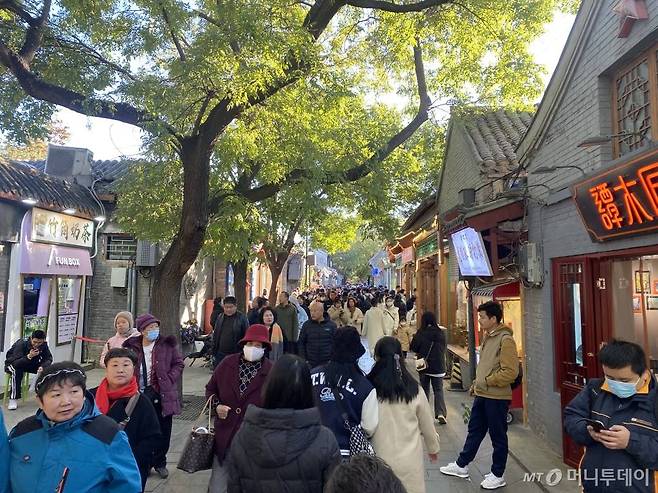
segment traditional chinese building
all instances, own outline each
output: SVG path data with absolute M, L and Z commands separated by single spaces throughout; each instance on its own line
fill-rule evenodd
M 517 150 L 522 167 L 527 170 L 529 242 L 525 259 L 524 320 L 527 363 L 527 407 L 530 426 L 563 454 L 565 462 L 575 465 L 583 453 L 562 431 L 562 409 L 581 390 L 588 379 L 603 376 L 597 356 L 601 344 L 614 337 L 637 342 L 646 349 L 653 370 L 658 364 L 658 0 L 584 0 L 558 65 L 531 126 Z
M 93 251 L 97 220 L 101 213 L 101 207 L 90 190 L 82 185 L 57 179 L 26 165 L 0 160 L 0 365 L 6 352 L 17 339 L 30 335 L 36 329 L 44 330 L 55 360 L 81 360 L 80 344 L 75 351 L 72 342 L 75 336 L 80 336 L 88 319 L 88 299 L 85 295 L 91 281 Z

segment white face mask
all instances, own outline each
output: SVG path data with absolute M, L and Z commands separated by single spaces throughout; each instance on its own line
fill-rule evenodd
M 248 346 L 245 345 L 243 348 L 244 359 L 250 362 L 255 362 L 260 360 L 264 357 L 265 349 L 263 348 Z

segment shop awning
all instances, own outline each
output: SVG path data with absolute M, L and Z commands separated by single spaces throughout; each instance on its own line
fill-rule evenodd
M 477 296 L 490 297 L 496 300 L 500 299 L 517 298 L 520 296 L 520 284 L 518 280 L 512 280 L 509 279 L 480 286 L 472 290 L 472 295 Z

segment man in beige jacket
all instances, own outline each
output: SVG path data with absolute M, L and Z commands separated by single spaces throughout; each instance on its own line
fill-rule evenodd
M 503 312 L 501 304 L 491 301 L 477 307 L 479 324 L 486 334 L 482 342 L 479 361 L 476 371 L 476 377 L 471 390 L 475 397 L 468 426 L 468 433 L 462 452 L 457 460 L 439 469 L 443 474 L 465 478 L 469 476 L 468 465 L 475 457 L 482 441 L 488 432 L 493 446 L 493 461 L 491 473 L 487 474 L 481 484 L 482 488 L 492 490 L 505 486 L 504 474 L 508 453 L 507 414 L 512 395 L 511 385 L 518 376 L 519 366 L 516 344 L 513 337 L 512 329 L 502 324 Z

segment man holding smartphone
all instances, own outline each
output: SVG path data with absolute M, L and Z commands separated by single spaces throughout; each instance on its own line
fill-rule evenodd
M 21 383 L 25 372 L 30 373 L 37 374 L 44 368 L 52 364 L 52 355 L 47 345 L 45 332 L 39 329 L 34 331 L 30 337 L 18 340 L 9 350 L 6 355 L 5 364 L 5 372 L 10 374 L 10 397 L 7 409 L 12 410 L 17 409 L 18 401 L 21 397 L 22 387 Z
M 654 476 L 658 466 L 658 443 L 657 390 L 656 382 L 647 367 L 645 353 L 639 345 L 627 341 L 613 340 L 601 348 L 598 356 L 606 379 L 590 379 L 585 388 L 569 403 L 564 412 L 564 424 L 566 432 L 578 443 L 587 448 L 580 467 L 580 477 L 584 492 L 602 491 L 604 487 L 612 491 L 655 492 Z

